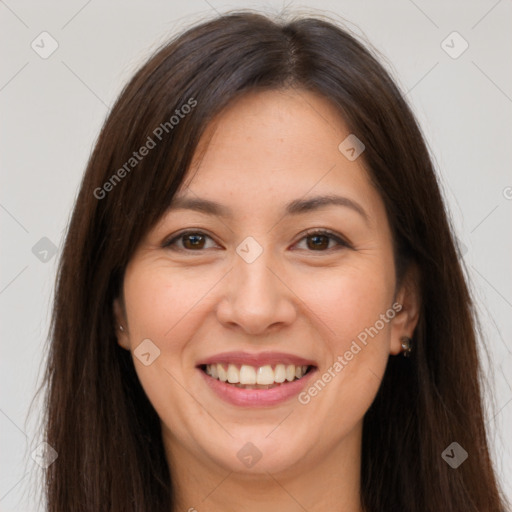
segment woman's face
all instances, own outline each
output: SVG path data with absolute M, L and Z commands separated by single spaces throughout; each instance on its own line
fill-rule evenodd
M 400 292 L 395 298 L 395 273 L 390 229 L 382 199 L 370 183 L 357 145 L 333 106 L 326 99 L 311 92 L 286 90 L 249 93 L 235 102 L 210 126 L 201 143 L 204 154 L 196 158 L 175 199 L 180 198 L 143 239 L 127 267 L 124 282 L 124 310 L 116 300 L 115 312 L 125 331 L 119 333 L 119 344 L 132 351 L 138 378 L 161 420 L 164 440 L 170 460 L 177 464 L 186 458 L 200 460 L 204 466 L 243 473 L 304 471 L 344 451 L 359 452 L 362 418 L 376 395 L 389 355 L 400 352 L 400 336 L 413 334 L 405 311 L 398 312 L 403 301 Z M 313 199 L 324 196 L 337 197 L 336 203 Z M 234 382 L 239 379 L 253 384 L 241 387 Z M 304 366 L 310 369 L 300 380 Z

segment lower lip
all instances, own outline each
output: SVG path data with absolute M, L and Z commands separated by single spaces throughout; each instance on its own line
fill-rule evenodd
M 312 369 L 300 379 L 285 383 L 270 389 L 248 389 L 240 388 L 211 377 L 202 370 L 198 368 L 198 370 L 212 390 L 223 400 L 233 405 L 249 407 L 255 407 L 270 406 L 282 403 L 299 394 L 306 386 L 312 375 L 316 374 L 316 368 Z

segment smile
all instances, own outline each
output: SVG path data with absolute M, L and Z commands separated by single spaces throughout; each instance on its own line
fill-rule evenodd
M 297 396 L 308 384 L 317 372 L 319 367 L 315 361 L 292 354 L 280 352 L 262 352 L 258 353 L 240 352 L 224 352 L 199 361 L 196 367 L 201 377 L 215 397 L 220 398 L 223 402 L 241 407 L 264 407 L 277 406 Z

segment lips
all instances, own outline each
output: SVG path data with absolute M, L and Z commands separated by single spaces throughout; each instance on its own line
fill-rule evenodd
M 197 366 L 209 387 L 215 394 L 228 403 L 240 406 L 263 406 L 274 405 L 289 399 L 301 391 L 317 369 L 315 362 L 293 354 L 278 352 L 262 352 L 258 353 L 236 352 L 226 352 L 212 356 L 201 361 Z
M 238 352 L 224 352 L 212 356 L 200 361 L 197 365 L 197 367 L 213 364 L 222 364 L 227 365 L 231 364 L 239 366 L 246 365 L 256 367 L 260 367 L 268 365 L 273 366 L 281 364 L 300 366 L 316 366 L 315 361 L 291 354 L 280 352 L 262 352 L 258 353 Z

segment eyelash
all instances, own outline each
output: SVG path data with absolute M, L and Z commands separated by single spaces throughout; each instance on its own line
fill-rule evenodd
M 177 241 L 189 235 L 200 235 L 212 239 L 211 236 L 201 231 L 195 231 L 189 230 L 180 233 L 162 244 L 162 248 L 169 248 L 173 250 L 190 253 L 195 252 L 202 252 L 207 249 L 190 250 L 190 249 L 173 247 Z M 350 244 L 342 238 L 334 233 L 326 230 L 317 230 L 313 229 L 306 232 L 299 241 L 299 242 L 307 238 L 314 236 L 325 236 L 333 240 L 338 244 L 338 248 L 353 248 Z M 335 247 L 318 251 L 311 250 L 307 252 L 331 252 Z

